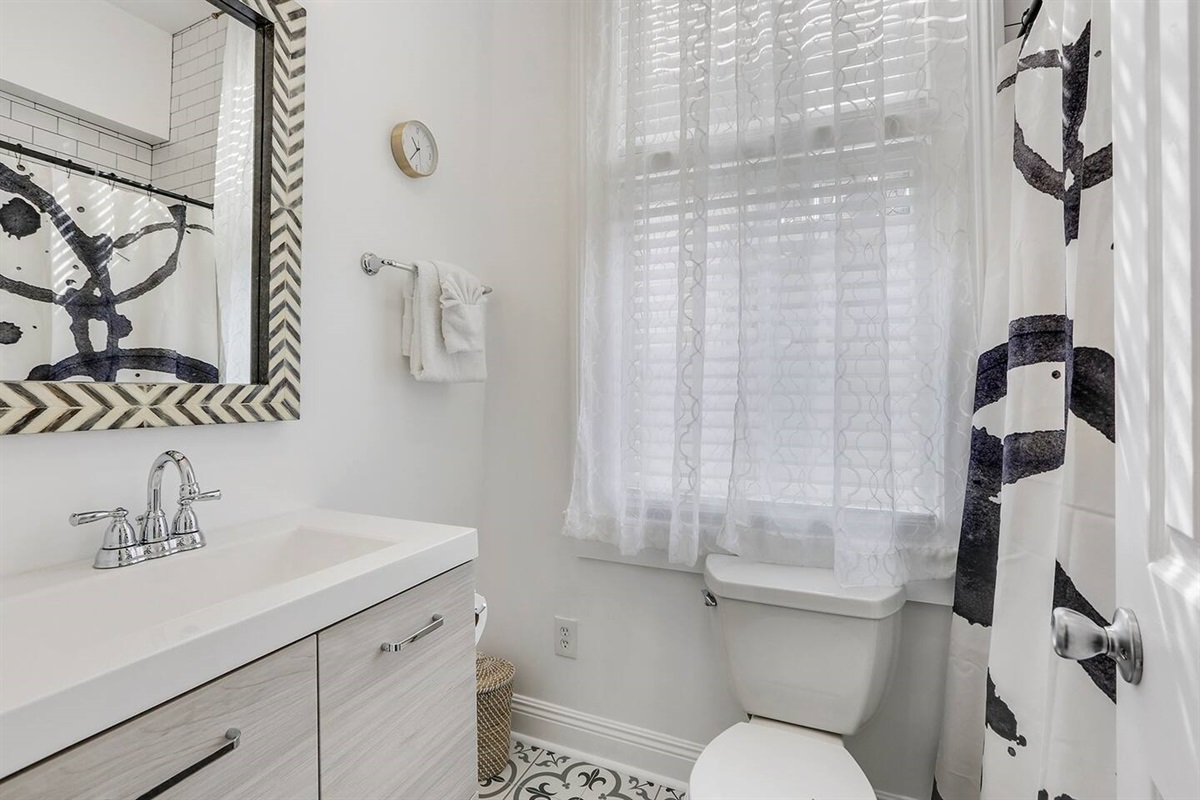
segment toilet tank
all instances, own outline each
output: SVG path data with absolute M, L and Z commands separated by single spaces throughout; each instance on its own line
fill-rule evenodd
M 856 732 L 876 711 L 887 683 L 898 646 L 900 610 L 905 600 L 903 588 L 883 587 L 846 588 L 839 585 L 832 570 L 757 563 L 730 556 L 711 556 L 706 559 L 705 582 L 717 601 L 716 609 L 724 658 L 734 694 L 747 713 L 810 728 L 846 735 Z

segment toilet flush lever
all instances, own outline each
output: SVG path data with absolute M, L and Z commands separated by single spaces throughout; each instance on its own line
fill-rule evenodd
M 718 605 L 718 601 L 711 591 L 706 588 L 701 590 L 702 597 L 706 606 L 709 607 L 715 607 Z
M 1132 684 L 1139 683 L 1142 675 L 1143 665 L 1142 638 L 1136 617 L 1130 609 L 1116 608 L 1113 624 L 1102 627 L 1083 614 L 1064 607 L 1057 607 L 1052 612 L 1052 638 L 1055 651 L 1060 657 L 1073 660 L 1084 660 L 1103 654 L 1115 662 L 1122 679 Z

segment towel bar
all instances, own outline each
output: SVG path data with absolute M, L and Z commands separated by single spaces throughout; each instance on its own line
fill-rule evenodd
M 360 263 L 363 270 L 367 275 L 373 276 L 379 273 L 382 267 L 386 266 L 400 269 L 416 274 L 416 266 L 409 263 L 405 263 L 379 257 L 373 253 L 367 252 L 362 255 Z M 483 294 L 490 294 L 492 291 L 492 287 L 483 286 Z

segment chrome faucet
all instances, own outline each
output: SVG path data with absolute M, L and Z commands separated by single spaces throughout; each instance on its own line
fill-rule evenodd
M 128 512 L 121 507 L 112 511 L 85 512 L 71 515 L 69 524 L 78 525 L 108 518 L 112 520 L 94 564 L 97 569 L 124 566 L 146 560 L 204 547 L 206 542 L 192 506 L 194 502 L 221 499 L 221 490 L 201 491 L 190 462 L 180 451 L 167 450 L 155 459 L 147 478 L 147 510 L 136 519 L 141 531 L 136 535 L 126 518 Z M 162 476 L 167 464 L 174 464 L 180 475 L 178 508 L 169 531 L 161 502 Z

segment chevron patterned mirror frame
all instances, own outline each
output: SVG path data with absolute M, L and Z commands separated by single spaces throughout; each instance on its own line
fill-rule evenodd
M 257 354 L 260 383 L 246 384 L 36 382 L 0 382 L 0 434 L 36 433 L 288 420 L 299 419 L 301 208 L 303 155 L 306 12 L 295 0 L 209 0 L 213 5 L 256 26 L 263 43 L 273 48 L 273 58 L 264 59 L 258 76 L 272 107 L 260 118 L 267 133 L 259 142 L 259 164 L 269 165 L 269 182 L 260 187 L 270 212 L 259 217 L 269 236 L 260 236 Z

